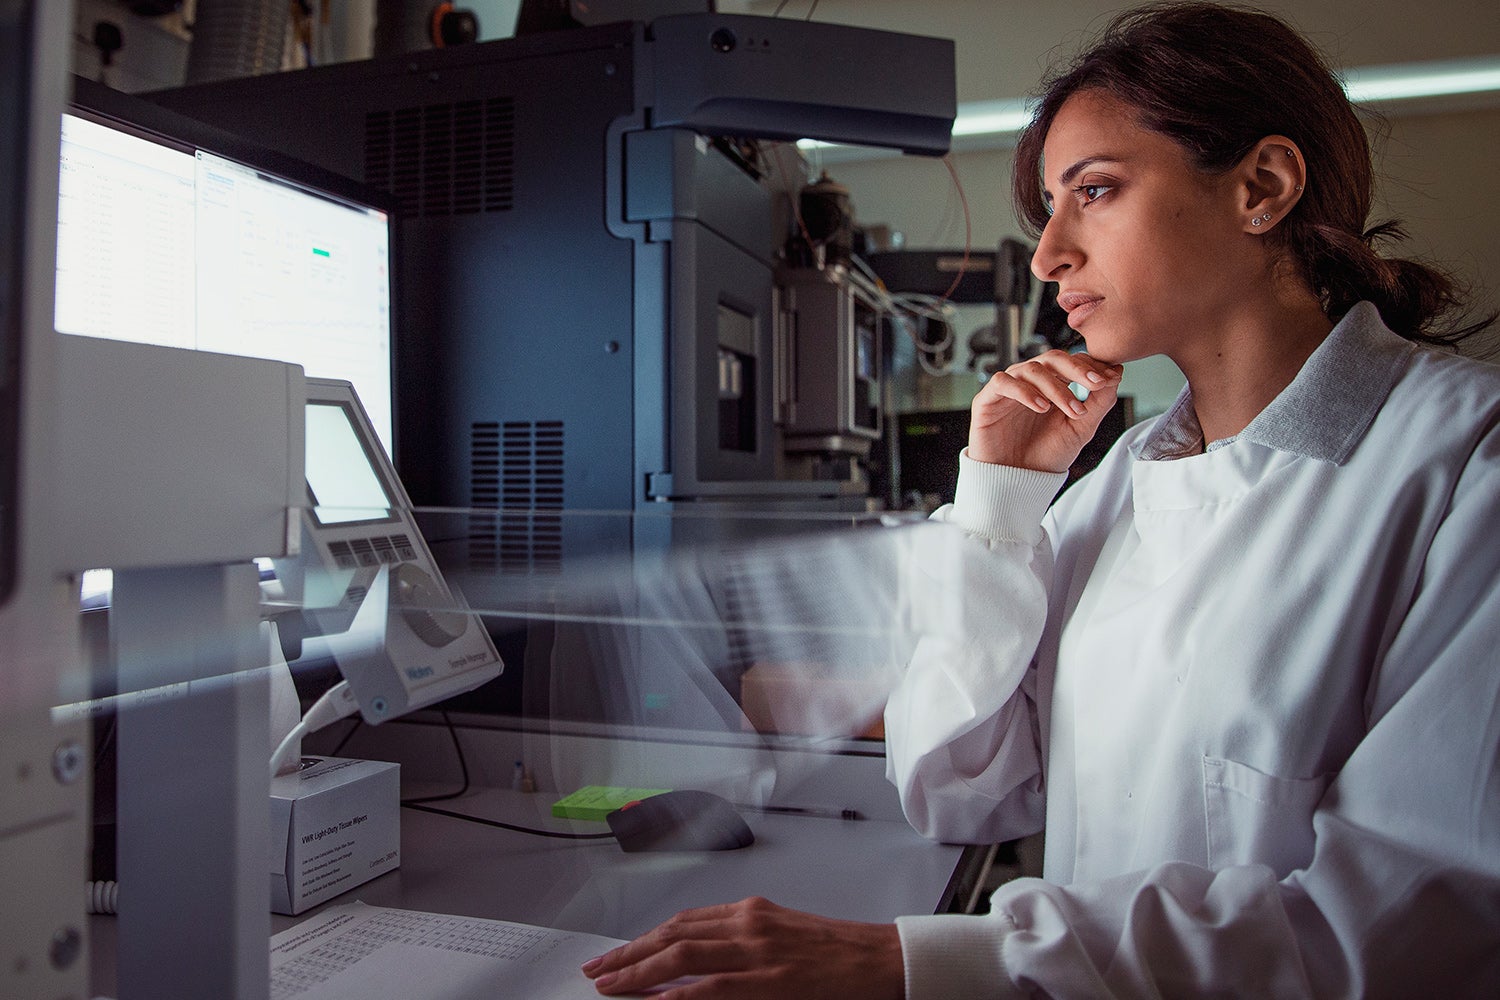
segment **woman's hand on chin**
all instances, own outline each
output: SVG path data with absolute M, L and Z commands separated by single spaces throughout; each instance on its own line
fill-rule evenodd
M 1115 402 L 1124 367 L 1105 363 L 1085 354 L 1053 350 L 994 374 L 972 401 L 968 455 L 977 461 L 1049 472 L 1066 472 Z M 1087 400 L 1079 400 L 1069 386 L 1075 382 L 1088 390 Z

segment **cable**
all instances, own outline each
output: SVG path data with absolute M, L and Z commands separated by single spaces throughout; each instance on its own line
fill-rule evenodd
M 117 881 L 93 881 L 85 883 L 86 897 L 85 902 L 87 914 L 116 914 L 118 910 L 119 887 Z
M 462 787 L 455 792 L 402 800 L 401 804 L 406 806 L 429 802 L 450 800 L 460 797 L 466 793 L 470 786 L 470 778 L 465 757 L 458 739 L 456 730 L 447 711 L 444 709 L 440 711 L 446 725 L 455 749 L 462 776 Z
M 949 287 L 941 298 L 945 303 L 958 287 L 968 268 L 972 243 L 972 224 L 970 210 L 963 187 L 953 163 L 951 153 L 942 156 L 942 161 L 948 169 L 962 206 L 965 228 L 965 239 L 963 256 L 958 271 Z
M 615 834 L 574 834 L 524 827 L 431 807 L 424 803 L 456 799 L 466 794 L 470 787 L 470 775 L 456 729 L 447 711 L 440 709 L 455 749 L 462 775 L 462 787 L 455 792 L 401 800 L 402 807 L 468 821 L 521 833 L 558 839 L 597 840 L 613 838 Z
M 270 777 L 276 777 L 286 765 L 286 759 L 293 751 L 300 750 L 300 740 L 305 736 L 351 714 L 359 708 L 347 681 L 340 681 L 323 694 L 308 710 L 301 719 L 280 742 L 270 759 Z
M 403 802 L 403 807 L 461 820 L 521 833 L 557 839 L 576 840 L 601 840 L 614 839 L 614 833 L 586 834 L 577 834 L 523 827 L 498 821 L 418 804 Z
M 778 17 L 789 1 L 790 0 L 781 0 L 781 1 L 773 12 L 772 17 Z
M 940 359 L 955 343 L 953 324 L 957 311 L 952 304 L 938 297 L 916 293 L 897 294 L 889 292 L 883 281 L 868 263 L 856 253 L 849 257 L 855 269 L 848 274 L 849 281 L 874 299 L 879 306 L 893 314 L 892 318 L 915 347 L 917 364 L 929 375 L 938 377 L 951 373 L 956 361 L 956 355 L 950 355 L 946 362 L 935 363 L 928 358 Z M 934 320 L 942 324 L 943 337 L 935 342 L 924 341 L 917 333 L 911 320 Z
M 890 295 L 883 281 L 867 262 L 859 254 L 851 253 L 850 257 L 851 261 L 883 294 Z
M 456 799 L 468 792 L 470 785 L 470 778 L 464 754 L 451 718 L 446 710 L 440 710 L 454 746 L 462 774 L 462 787 L 455 792 L 401 800 L 403 807 L 517 832 L 556 839 L 599 840 L 614 838 L 614 833 L 598 834 L 575 834 L 529 828 L 431 807 L 424 803 Z

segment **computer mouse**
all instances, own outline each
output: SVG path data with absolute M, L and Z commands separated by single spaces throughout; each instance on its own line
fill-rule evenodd
M 739 814 L 728 801 L 712 793 L 693 790 L 675 790 L 653 795 L 610 812 L 606 819 L 622 850 L 628 852 L 657 851 L 713 851 L 743 848 L 754 842 L 754 835 Z

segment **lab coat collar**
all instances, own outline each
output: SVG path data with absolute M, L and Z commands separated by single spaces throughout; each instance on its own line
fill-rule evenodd
M 1341 465 L 1357 446 L 1417 347 L 1385 327 L 1374 304 L 1361 301 L 1348 311 L 1309 358 L 1292 382 L 1233 440 Z M 1202 452 L 1202 432 L 1193 409 L 1190 387 L 1185 387 L 1172 406 L 1134 448 L 1137 459 L 1155 461 L 1184 457 Z

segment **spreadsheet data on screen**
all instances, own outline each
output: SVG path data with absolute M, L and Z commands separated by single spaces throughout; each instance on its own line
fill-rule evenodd
M 202 149 L 184 149 L 69 113 L 62 121 L 55 323 L 59 332 L 267 358 L 301 364 L 308 375 L 352 381 L 388 453 L 391 449 L 391 298 L 390 219 L 381 210 L 352 203 Z

